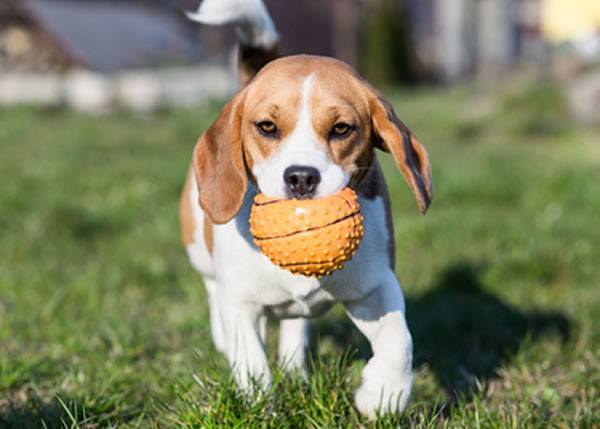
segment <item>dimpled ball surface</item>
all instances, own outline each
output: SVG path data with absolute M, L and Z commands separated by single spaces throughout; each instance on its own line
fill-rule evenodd
M 250 217 L 250 230 L 254 238 L 254 242 L 273 263 L 296 274 L 318 277 L 331 274 L 354 256 L 363 234 L 363 218 L 360 212 L 360 206 L 355 192 L 351 188 L 347 188 L 329 197 L 317 199 L 293 199 L 283 200 L 271 198 L 259 193 L 255 198 Z

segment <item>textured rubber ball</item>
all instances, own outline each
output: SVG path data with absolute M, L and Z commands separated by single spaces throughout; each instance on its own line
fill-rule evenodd
M 259 193 L 255 198 L 250 217 L 250 229 L 255 243 L 266 256 L 275 264 L 296 274 L 321 277 L 342 268 L 344 263 L 350 260 L 356 252 L 363 235 L 363 221 L 357 196 L 352 189 L 346 188 L 333 195 L 325 198 L 299 200 L 295 199 L 273 199 Z

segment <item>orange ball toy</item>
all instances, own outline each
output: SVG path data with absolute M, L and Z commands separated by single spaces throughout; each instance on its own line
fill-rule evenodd
M 270 198 L 260 193 L 255 198 L 250 217 L 250 230 L 254 238 L 254 242 L 273 263 L 296 274 L 321 277 L 342 268 L 344 263 L 353 257 L 363 236 L 363 218 L 360 212 L 360 206 L 356 195 L 352 189 L 346 188 L 336 194 L 325 198 L 300 200 L 296 199 L 284 200 Z

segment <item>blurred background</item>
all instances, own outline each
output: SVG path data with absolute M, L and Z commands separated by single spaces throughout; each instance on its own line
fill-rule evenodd
M 184 11 L 197 8 L 196 0 L 0 0 L 0 428 L 328 427 L 370 427 L 352 408 L 352 394 L 370 350 L 339 306 L 314 322 L 310 380 L 284 379 L 275 394 L 253 404 L 240 400 L 228 382 L 227 362 L 211 345 L 207 300 L 199 277 L 190 265 L 179 239 L 178 201 L 196 139 L 207 129 L 238 85 L 233 28 L 204 28 L 185 19 Z M 379 154 L 392 197 L 397 252 L 396 269 L 406 297 L 408 323 L 414 339 L 415 384 L 412 404 L 405 414 L 388 418 L 377 427 L 600 427 L 600 292 L 600 12 L 599 0 L 265 0 L 281 35 L 284 53 L 330 54 L 352 64 L 384 93 L 400 117 L 426 146 L 432 163 L 435 199 L 426 216 L 421 216 L 403 180 L 388 155 Z M 277 334 L 271 328 L 268 344 L 274 352 Z
M 594 68 L 600 57 L 600 4 L 593 0 L 393 0 L 301 0 L 290 2 L 271 0 L 266 2 L 281 33 L 284 54 L 305 53 L 334 56 L 353 65 L 370 80 L 378 84 L 450 84 L 472 80 L 506 79 L 508 72 L 526 68 L 537 69 L 546 78 L 567 86 L 571 111 L 578 120 L 598 122 L 599 77 Z M 234 40 L 231 28 L 205 28 L 187 20 L 183 11 L 196 9 L 198 1 L 193 0 L 4 0 L 0 6 L 0 105 L 21 104 L 66 105 L 79 110 L 103 111 L 117 105 L 140 111 L 150 111 L 163 106 L 195 106 L 230 94 L 236 87 Z

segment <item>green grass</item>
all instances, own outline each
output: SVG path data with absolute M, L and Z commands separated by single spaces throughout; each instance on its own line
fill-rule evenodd
M 236 395 L 224 361 L 211 344 L 205 293 L 198 275 L 191 268 L 179 242 L 177 201 L 195 139 L 216 115 L 216 107 L 197 112 L 164 112 L 148 119 L 119 114 L 96 119 L 63 111 L 0 110 L 0 428 L 193 427 L 369 427 L 352 407 L 352 395 L 370 348 L 338 307 L 316 323 L 309 381 L 278 373 L 273 392 L 252 402 Z M 449 90 L 391 91 L 397 112 L 430 149 L 436 192 L 430 212 L 423 218 L 388 157 L 382 157 L 393 197 L 397 247 L 397 271 L 407 298 L 407 319 L 414 336 L 416 380 L 411 405 L 405 414 L 380 420 L 375 427 L 599 427 L 600 279 L 600 131 L 575 128 L 568 120 L 560 92 L 544 85 L 520 85 L 515 90 L 466 87 Z

